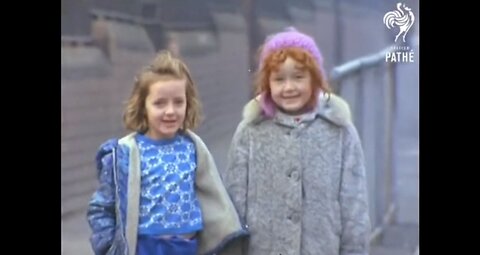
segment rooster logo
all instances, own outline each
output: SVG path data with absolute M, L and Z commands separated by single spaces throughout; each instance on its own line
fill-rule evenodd
M 389 30 L 395 26 L 399 26 L 399 32 L 395 38 L 395 43 L 399 37 L 403 32 L 403 42 L 405 42 L 405 37 L 409 30 L 413 24 L 415 19 L 414 15 L 410 8 L 405 5 L 401 3 L 397 3 L 397 10 L 393 11 L 390 11 L 385 14 L 383 18 L 383 22 Z

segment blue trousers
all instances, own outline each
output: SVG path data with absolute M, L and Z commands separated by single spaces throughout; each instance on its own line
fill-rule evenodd
M 197 251 L 198 247 L 197 239 L 193 239 L 189 240 L 177 237 L 174 237 L 170 239 L 163 239 L 156 237 L 145 235 L 141 235 L 138 237 L 136 255 L 197 255 Z

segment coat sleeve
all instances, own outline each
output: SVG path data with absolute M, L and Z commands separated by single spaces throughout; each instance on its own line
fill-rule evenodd
M 227 170 L 224 173 L 224 182 L 227 190 L 234 204 L 243 223 L 246 223 L 246 205 L 248 181 L 248 158 L 249 150 L 248 135 L 246 126 L 244 123 L 240 123 L 237 128 L 231 142 L 228 154 Z
M 114 240 L 115 226 L 115 190 L 113 178 L 113 152 L 117 142 L 114 140 L 110 140 L 101 145 L 96 157 L 97 173 L 99 182 L 99 186 L 93 194 L 88 205 L 87 214 L 87 219 L 92 232 L 90 239 L 90 242 L 95 255 L 105 255 Z
M 358 134 L 354 126 L 351 124 L 345 128 L 343 139 L 342 172 L 339 201 L 341 206 L 341 219 L 342 223 L 341 242 L 341 255 L 368 255 L 369 251 L 369 239 L 371 228 L 368 209 L 368 198 L 366 178 L 366 173 L 364 159 L 364 154 Z
M 244 225 L 248 228 L 248 222 L 246 222 L 247 206 L 246 206 L 248 183 L 248 164 L 249 146 L 247 129 L 245 124 L 241 122 L 238 126 L 235 132 L 230 145 L 228 156 L 227 168 L 224 172 L 224 177 L 223 177 L 226 189 L 230 196 L 242 223 Z M 248 237 L 237 240 L 229 245 L 227 248 L 222 254 L 228 255 L 233 254 L 247 254 L 249 241 Z

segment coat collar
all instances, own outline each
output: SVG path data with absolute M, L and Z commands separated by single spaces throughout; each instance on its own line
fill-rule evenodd
M 313 113 L 315 116 L 319 116 L 324 118 L 332 122 L 337 125 L 342 126 L 346 126 L 352 122 L 350 108 L 348 104 L 345 100 L 338 96 L 334 94 L 327 95 L 323 93 L 321 93 L 316 107 Z M 260 121 L 266 118 L 262 113 L 262 110 L 260 104 L 260 96 L 258 96 L 251 100 L 244 106 L 242 115 L 243 119 L 242 121 L 247 123 L 251 123 Z

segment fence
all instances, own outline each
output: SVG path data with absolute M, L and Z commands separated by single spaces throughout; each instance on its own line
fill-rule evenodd
M 386 225 L 392 221 L 395 208 L 395 202 L 393 194 L 393 131 L 396 112 L 396 63 L 385 62 L 385 54 L 391 51 L 392 47 L 388 47 L 382 51 L 350 61 L 334 68 L 331 73 L 330 81 L 336 93 L 345 98 L 350 104 L 353 118 L 364 148 L 367 170 L 370 211 L 370 215 L 374 229 L 371 236 L 371 241 L 375 241 Z

